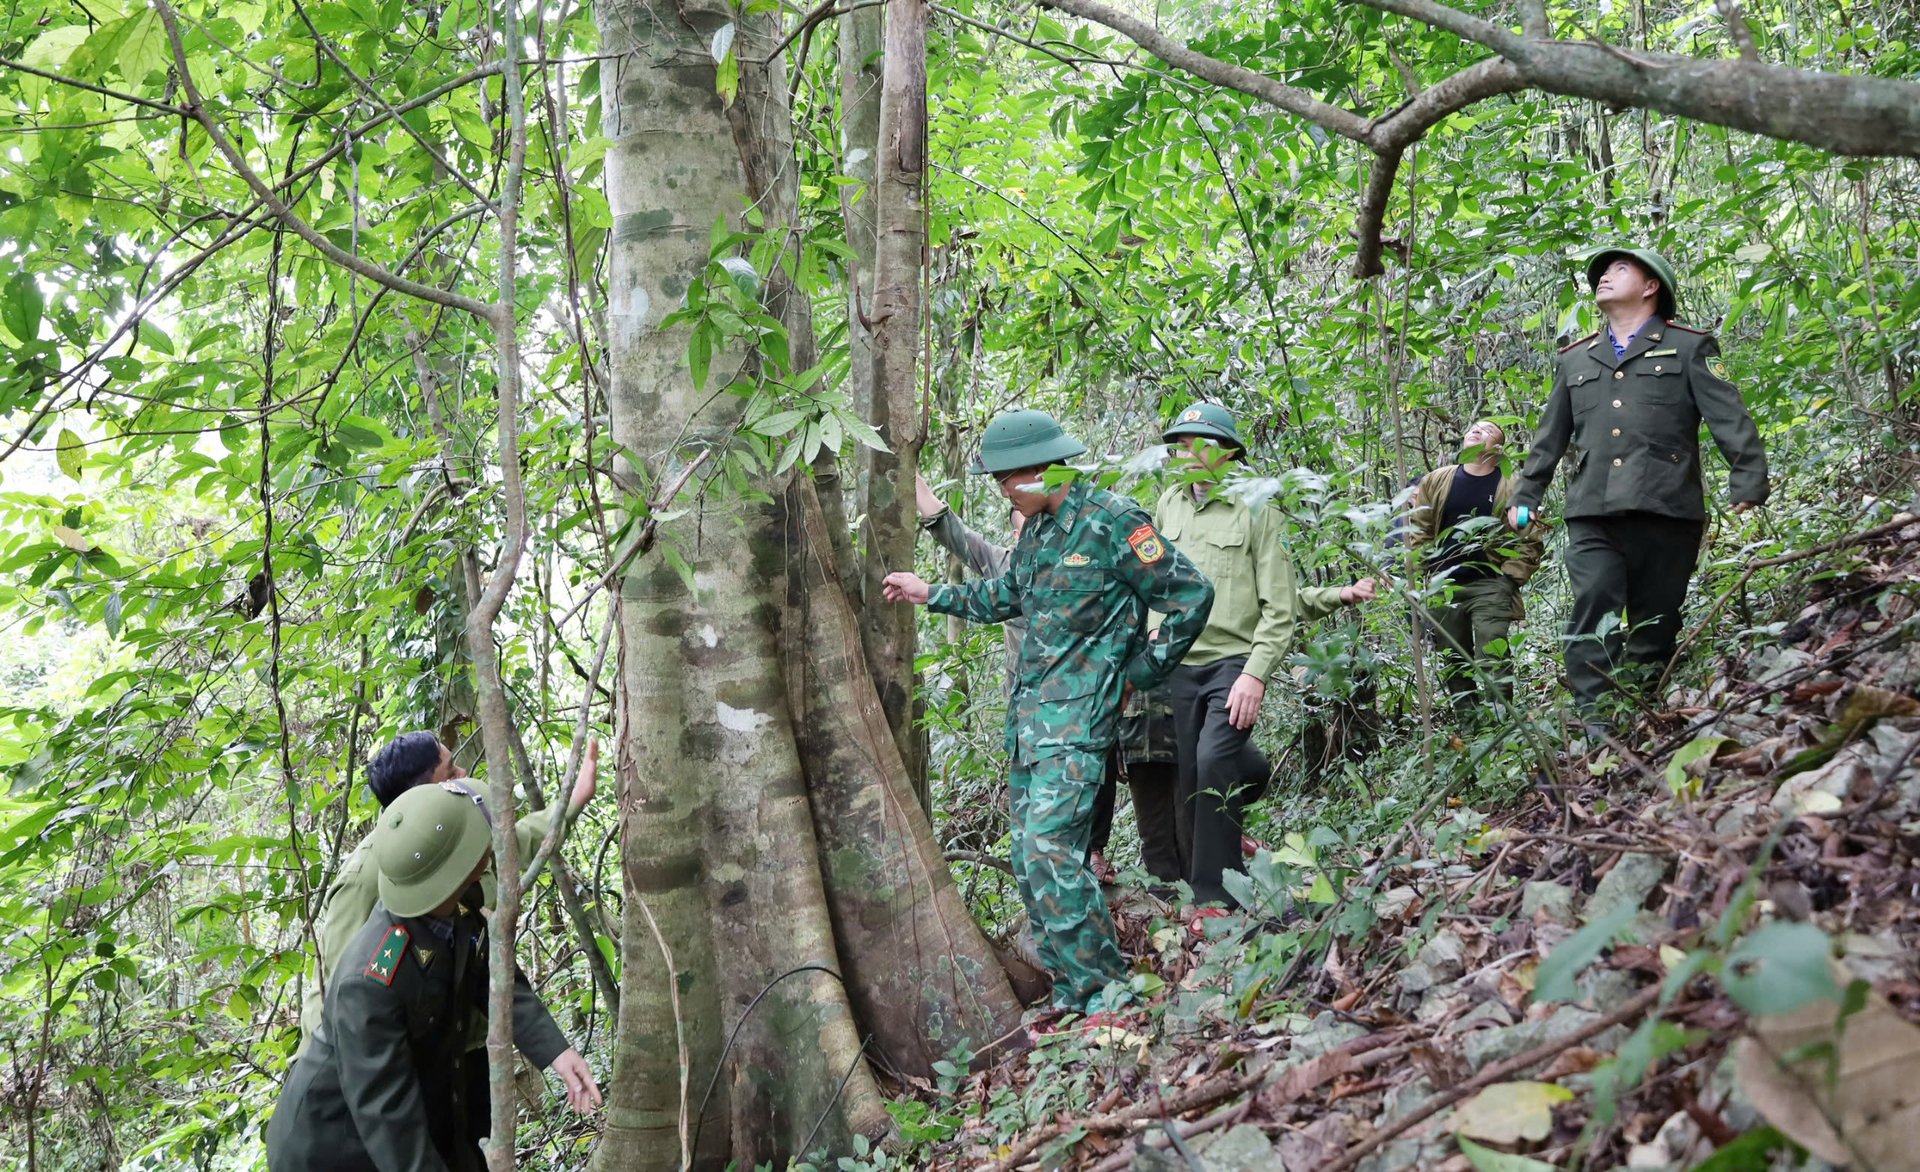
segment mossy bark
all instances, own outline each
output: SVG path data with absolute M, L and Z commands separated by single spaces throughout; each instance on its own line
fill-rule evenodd
M 608 1123 L 594 1166 L 602 1172 L 680 1168 L 684 1132 L 699 1168 L 780 1163 L 807 1150 L 846 1151 L 855 1132 L 877 1138 L 891 1123 L 863 1054 L 918 1072 L 963 1036 L 982 1043 L 1011 1025 L 1018 1006 L 951 885 L 880 708 L 836 566 L 831 528 L 807 479 L 755 485 L 764 497 L 695 478 L 657 537 L 685 565 L 685 575 L 659 551 L 635 561 L 620 586 L 619 778 L 625 894 L 622 993 Z M 716 92 L 710 38 L 733 14 L 725 4 L 664 9 L 632 0 L 601 0 L 603 122 L 611 140 L 605 184 L 614 221 L 607 281 L 613 439 L 635 459 L 634 476 L 657 492 L 705 450 L 708 469 L 721 466 L 744 400 L 692 385 L 685 330 L 659 328 L 707 263 L 712 216 L 758 205 L 770 226 L 792 222 L 791 143 L 763 104 L 786 95 L 777 78 L 742 71 L 741 102 L 757 111 L 729 118 Z M 796 353 L 812 349 L 811 329 L 793 291 L 769 284 L 769 304 L 790 327 Z M 743 63 L 768 56 L 763 30 L 745 26 L 735 41 Z M 754 357 L 739 352 L 714 355 L 712 379 L 729 379 Z

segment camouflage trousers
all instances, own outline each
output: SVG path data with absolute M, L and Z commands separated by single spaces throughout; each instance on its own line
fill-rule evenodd
M 1070 750 L 1054 753 L 1028 764 L 1014 763 L 1010 774 L 1014 870 L 1040 960 L 1054 977 L 1053 1005 L 1060 1008 L 1086 1012 L 1107 983 L 1128 974 L 1101 888 L 1085 861 L 1091 834 L 1095 802 L 1104 773 L 1104 755 Z

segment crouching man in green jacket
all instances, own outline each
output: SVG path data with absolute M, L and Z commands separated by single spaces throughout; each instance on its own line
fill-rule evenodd
M 372 841 L 380 901 L 341 955 L 324 999 L 321 1023 L 289 1073 L 266 1136 L 269 1172 L 477 1172 L 483 1165 L 472 1101 L 472 1064 L 485 1062 L 484 1052 L 469 1048 L 469 1032 L 477 1011 L 484 1015 L 488 982 L 488 945 L 478 881 L 491 864 L 491 832 L 476 797 L 451 781 L 403 792 L 383 813 Z M 516 967 L 512 1014 L 515 1045 L 536 1064 L 563 1077 L 573 1109 L 584 1115 L 598 1105 L 601 1097 L 588 1069 Z

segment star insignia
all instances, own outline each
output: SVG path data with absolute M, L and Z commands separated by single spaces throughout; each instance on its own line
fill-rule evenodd
M 410 934 L 404 926 L 394 925 L 386 934 L 363 970 L 363 974 L 386 985 L 391 986 L 410 940 Z

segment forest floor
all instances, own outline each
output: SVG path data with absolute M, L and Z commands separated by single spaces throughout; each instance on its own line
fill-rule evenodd
M 1115 908 L 1124 941 L 1141 964 L 1145 1009 L 1110 1023 L 1040 1035 L 1033 1046 L 904 1090 L 896 1111 L 923 1167 L 1324 1172 L 1596 1167 L 1757 1169 L 1801 1166 L 1794 1140 L 1828 1162 L 1880 1169 L 1920 1169 L 1920 860 L 1920 614 L 1920 522 L 1911 518 L 1785 560 L 1805 565 L 1809 604 L 1776 639 L 1755 639 L 1724 657 L 1708 688 L 1670 692 L 1667 705 L 1602 746 L 1569 746 L 1522 800 L 1457 837 L 1405 832 L 1336 892 L 1313 877 L 1311 850 L 1255 859 L 1255 878 L 1301 897 L 1283 922 L 1216 918 L 1198 939 L 1165 904 L 1133 894 Z

